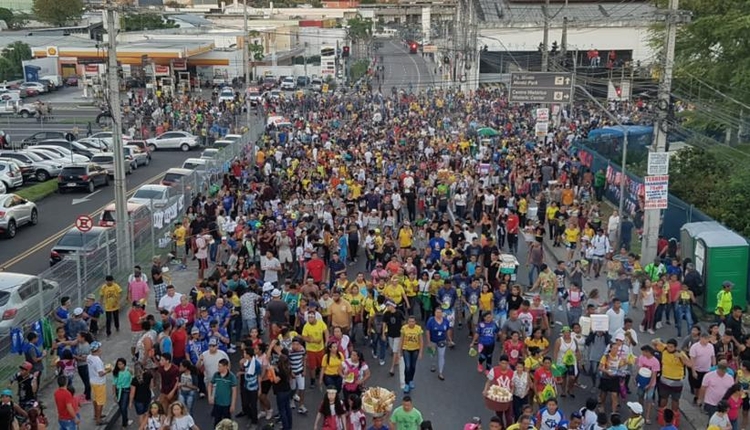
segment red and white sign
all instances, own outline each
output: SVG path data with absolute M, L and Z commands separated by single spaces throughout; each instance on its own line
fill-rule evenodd
M 97 64 L 89 64 L 84 66 L 84 71 L 86 75 L 95 75 L 99 73 L 99 65 Z
M 536 118 L 537 122 L 548 122 L 549 120 L 549 109 L 547 108 L 537 108 L 536 111 Z
M 154 68 L 154 72 L 156 76 L 169 76 L 170 74 L 170 68 L 169 66 L 155 65 Z
M 644 179 L 644 209 L 666 209 L 668 206 L 668 200 L 669 196 L 668 189 L 669 175 L 658 175 L 656 176 L 646 176 Z
M 91 217 L 87 215 L 81 215 L 76 218 L 75 225 L 78 230 L 84 233 L 90 231 L 94 225 Z
M 183 71 L 187 70 L 187 64 L 186 59 L 176 59 L 172 61 L 172 66 L 174 70 L 179 71 Z

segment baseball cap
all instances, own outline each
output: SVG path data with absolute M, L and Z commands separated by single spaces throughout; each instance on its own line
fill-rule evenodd
M 75 316 L 79 316 L 83 314 L 83 309 L 79 307 L 74 309 L 73 314 Z
M 93 294 L 89 294 L 85 297 L 87 298 L 85 299 L 96 300 L 96 296 Z
M 178 318 L 175 322 L 177 327 L 179 327 L 183 326 L 187 323 L 186 319 L 182 318 Z
M 273 290 L 274 288 L 273 284 L 271 282 L 267 282 L 265 283 L 264 283 L 262 288 L 263 292 L 267 292 Z
M 215 338 L 211 338 L 208 343 L 209 346 L 218 346 L 218 339 Z
M 92 343 L 91 342 L 90 348 L 92 352 L 98 351 L 101 347 L 102 345 L 100 342 L 96 341 Z
M 208 308 L 204 306 L 203 306 L 199 308 L 201 309 L 200 310 L 201 312 L 208 311 Z
M 625 337 L 623 333 L 619 333 L 615 336 L 614 340 L 617 341 L 624 341 L 625 339 Z
M 19 368 L 25 370 L 30 371 L 34 368 L 33 367 L 32 363 L 26 361 L 20 365 Z
M 5 396 L 12 397 L 13 395 L 12 390 L 8 389 L 5 389 L 0 392 L 0 396 Z
M 628 408 L 634 412 L 632 413 L 638 414 L 642 414 L 643 412 L 643 408 L 641 404 L 636 402 L 628 402 L 627 404 Z
M 191 334 L 199 334 L 200 332 L 200 330 L 198 328 L 194 327 L 193 329 L 192 327 Z
M 277 289 L 273 289 L 272 293 L 271 291 L 271 296 L 274 297 L 279 297 L 281 296 L 281 292 Z
M 730 288 L 734 286 L 734 283 L 730 281 L 724 281 L 722 284 L 723 287 L 728 287 Z

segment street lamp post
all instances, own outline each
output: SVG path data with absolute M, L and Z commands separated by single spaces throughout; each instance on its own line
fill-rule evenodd
M 628 130 L 617 117 L 610 112 L 592 95 L 581 85 L 575 85 L 575 88 L 582 92 L 601 109 L 604 114 L 620 127 L 624 134 L 621 159 L 621 164 L 622 174 L 620 184 L 620 193 L 618 205 L 618 215 L 622 216 L 624 210 L 625 198 L 625 184 L 627 176 L 626 173 L 627 152 L 628 144 Z M 621 231 L 618 231 L 618 237 L 621 237 Z

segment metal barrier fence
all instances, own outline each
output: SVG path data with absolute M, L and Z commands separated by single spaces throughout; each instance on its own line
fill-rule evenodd
M 93 294 L 103 307 L 100 292 L 106 276 L 111 274 L 122 289 L 121 309 L 130 309 L 126 302 L 128 277 L 133 273 L 133 267 L 122 258 L 128 248 L 135 264 L 142 266 L 144 274 L 149 275 L 153 257 L 159 254 L 163 263 L 168 264 L 167 255 L 171 250 L 171 234 L 174 224 L 183 220 L 187 208 L 197 194 L 210 195 L 221 189 L 224 173 L 229 171 L 232 160 L 250 154 L 258 134 L 257 130 L 246 134 L 234 144 L 221 149 L 215 157 L 207 162 L 204 170 L 196 171 L 171 186 L 169 198 L 166 202 L 150 200 L 145 215 L 137 216 L 130 215 L 128 220 L 132 239 L 128 244 L 116 242 L 114 227 L 105 228 L 100 237 L 81 233 L 80 239 L 73 235 L 72 240 L 84 244 L 79 251 L 69 253 L 60 261 L 36 276 L 30 276 L 18 287 L 18 294 L 22 302 L 11 316 L 7 311 L 0 326 L 0 380 L 8 380 L 16 371 L 25 358 L 18 350 L 19 336 L 24 336 L 31 331 L 38 331 L 43 340 L 42 326 L 52 326 L 52 339 L 45 339 L 44 346 L 49 348 L 54 340 L 55 323 L 51 316 L 59 306 L 61 297 L 70 297 L 70 314 L 77 307 L 85 308 L 86 295 Z M 99 319 L 99 339 L 104 335 L 105 319 L 102 314 Z M 120 321 L 121 329 L 128 330 L 128 319 L 121 315 Z M 47 370 L 43 375 L 44 383 L 53 376 L 54 372 Z M 45 369 L 51 369 L 52 357 L 45 362 Z M 94 219 L 96 225 L 100 219 Z
M 668 208 L 662 211 L 660 229 L 660 234 L 666 237 L 680 238 L 680 230 L 684 224 L 694 222 L 713 221 L 713 219 L 692 205 L 669 193 L 668 202 Z M 608 158 L 580 142 L 575 142 L 572 150 L 578 155 L 581 162 L 593 172 L 601 170 L 607 172 L 611 170 L 610 178 L 621 176 L 621 170 L 618 164 L 614 163 Z M 639 190 L 643 183 L 643 179 L 627 172 L 628 180 L 625 189 L 625 210 L 632 215 L 639 198 Z M 619 204 L 620 188 L 616 181 L 608 179 L 605 196 L 614 206 Z

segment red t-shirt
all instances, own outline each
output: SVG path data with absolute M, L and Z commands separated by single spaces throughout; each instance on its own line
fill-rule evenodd
M 539 393 L 541 393 L 547 385 L 553 385 L 555 381 L 552 372 L 543 367 L 539 367 L 534 373 L 534 380 L 536 391 Z
M 518 232 L 519 225 L 520 221 L 518 216 L 514 214 L 510 214 L 512 215 L 509 215 L 506 221 L 506 231 L 509 233 L 513 234 L 517 234 Z
M 146 314 L 145 310 L 140 308 L 134 308 L 129 311 L 128 316 L 132 332 L 141 332 L 141 318 L 145 316 Z
M 186 331 L 182 329 L 174 330 L 170 336 L 172 343 L 172 353 L 173 357 L 178 359 L 186 357 L 186 348 L 187 340 L 188 336 Z
M 522 355 L 524 347 L 524 343 L 520 341 L 514 344 L 509 340 L 505 340 L 503 349 L 504 353 L 508 355 L 510 365 L 515 366 L 519 361 Z
M 56 405 L 59 420 L 68 421 L 75 420 L 75 416 L 70 414 L 67 408 L 67 404 L 72 404 L 75 411 L 77 411 L 77 403 L 72 394 L 67 388 L 62 387 L 57 389 L 54 393 L 54 397 Z
M 181 318 L 187 321 L 188 325 L 192 325 L 195 319 L 196 311 L 195 307 L 192 303 L 188 303 L 185 305 L 180 304 L 174 307 L 173 313 L 177 318 Z
M 513 371 L 509 368 L 505 370 L 502 370 L 498 367 L 494 367 L 488 376 L 488 378 L 491 378 L 494 384 L 507 389 L 510 389 L 513 375 Z
M 325 264 L 322 259 L 311 259 L 307 264 L 307 270 L 310 277 L 312 277 L 315 282 L 322 282 L 325 269 Z

